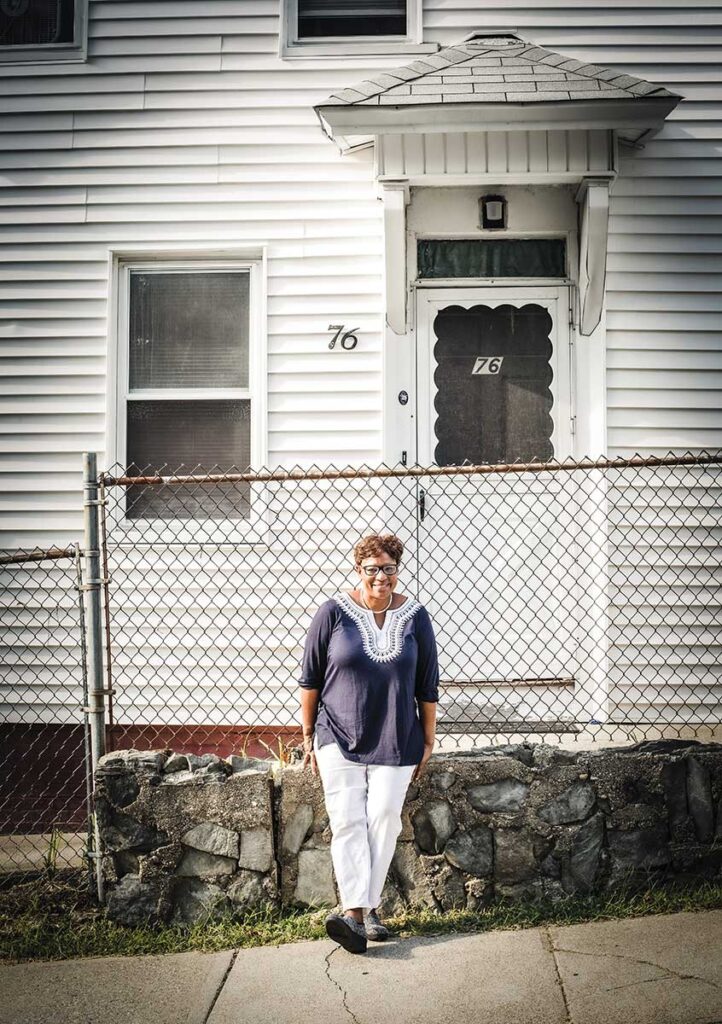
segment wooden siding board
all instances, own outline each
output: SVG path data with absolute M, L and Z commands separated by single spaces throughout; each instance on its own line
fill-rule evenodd
M 87 65 L 68 65 L 63 74 L 58 76 L 57 65 L 35 65 L 30 72 L 27 67 L 15 67 L 12 75 L 10 65 L 0 65 L 0 77 L 3 81 L 2 88 L 4 98 L 8 96 L 22 97 L 33 103 L 33 111 L 45 111 L 47 100 L 32 97 L 60 95 L 77 95 L 85 92 L 107 94 L 119 96 L 144 92 L 145 73 L 127 74 L 107 74 Z
M 31 204 L 47 206 L 59 206 L 84 204 L 87 197 L 87 191 L 83 188 L 41 188 L 25 189 L 9 187 L 0 188 L 0 207 L 25 207 Z
M 662 292 L 666 288 L 673 292 L 677 289 L 681 291 L 684 286 L 695 293 L 706 292 L 718 292 L 720 285 L 719 273 L 710 268 L 706 273 L 685 273 L 682 267 L 677 273 L 649 272 L 646 267 L 644 271 L 640 270 L 632 275 L 608 270 L 607 277 L 607 286 L 610 291 L 615 293 L 615 297 L 627 294 L 648 293 L 658 288 Z
M 48 401 L 65 401 L 64 395 L 104 396 L 104 374 L 76 378 L 68 377 L 58 378 L 50 375 L 47 379 L 39 379 L 35 376 L 7 376 L 0 380 L 0 395 L 17 397 L 19 403 L 24 403 L 24 412 L 28 405 L 27 395 L 36 395 L 39 400 L 38 405 L 47 408 Z M 101 346 L 97 345 L 85 355 L 102 355 Z M 42 357 L 43 352 L 33 347 L 33 356 L 37 358 Z M 28 354 L 18 347 L 15 353 L 22 358 Z M 72 350 L 72 345 L 78 342 L 68 343 L 68 351 Z
M 722 179 L 692 178 L 661 176 L 655 179 L 618 179 L 615 183 L 615 196 L 655 196 L 659 195 L 667 197 L 671 200 L 677 196 L 693 195 L 708 196 L 722 195 Z
M 666 351 L 719 351 L 720 339 L 720 331 L 697 332 L 690 336 L 687 332 L 669 332 L 653 331 L 635 335 L 633 341 L 635 348 L 643 350 L 648 349 L 661 352 Z M 615 349 L 625 349 L 629 344 L 629 335 L 623 331 L 609 331 L 607 343 L 609 352 Z
M 283 108 L 251 109 L 246 105 L 224 110 L 202 109 L 153 109 L 77 113 L 74 118 L 75 145 L 84 144 L 86 137 L 93 139 L 99 130 L 107 135 L 110 144 L 125 144 L 126 132 L 138 133 L 138 144 L 142 144 L 148 139 L 147 132 L 157 133 L 161 130 L 181 128 L 200 142 L 204 142 L 203 131 L 214 129 L 242 129 L 259 125 L 277 126 L 285 138 L 286 130 L 302 126 L 315 126 L 313 115 L 309 114 L 308 107 L 293 104 Z M 167 138 L 170 144 L 175 144 L 173 135 L 160 134 L 158 141 L 164 144 Z
M 142 150 L 112 148 L 93 150 L 88 148 L 48 151 L 9 152 L 0 150 L 0 168 L 18 169 L 81 167 L 110 167 L 115 168 L 129 165 L 133 167 L 162 165 L 166 164 L 188 166 L 217 166 L 219 158 L 218 146 L 190 146 L 185 144 L 166 148 L 146 145 Z
M 88 94 L 81 93 L 44 95 L 43 105 L 46 110 L 68 111 L 74 113 L 80 110 L 143 109 L 144 103 L 144 94 L 139 91 L 135 93 L 107 93 L 95 92 Z M 3 106 L 6 111 L 17 113 L 33 112 L 37 107 L 37 98 L 22 96 L 13 97 L 3 96 Z
M 248 0 L 243 0 L 243 4 L 236 7 L 239 16 L 233 17 L 216 16 L 213 6 L 207 4 L 205 17 L 198 17 L 198 7 L 192 16 L 184 16 L 176 10 L 173 17 L 157 18 L 151 14 L 142 17 L 118 19 L 108 18 L 91 18 L 89 26 L 89 38 L 96 40 L 103 39 L 128 39 L 140 36 L 153 37 L 154 41 L 182 36 L 236 36 L 242 39 L 248 35 L 262 34 L 267 37 L 278 30 L 278 17 L 243 16 L 243 8 Z

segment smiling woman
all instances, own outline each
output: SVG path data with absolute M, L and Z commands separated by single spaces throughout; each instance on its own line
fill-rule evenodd
M 382 940 L 389 934 L 375 913 L 401 828 L 401 811 L 409 783 L 421 776 L 433 750 L 439 673 L 434 633 L 427 610 L 413 598 L 396 593 L 404 544 L 396 536 L 388 534 L 367 536 L 353 550 L 358 583 L 353 591 L 336 594 L 317 609 L 307 635 L 300 681 L 304 744 L 303 768 L 310 762 L 313 773 L 320 771 L 332 835 L 331 853 L 344 914 L 331 914 L 326 923 L 328 934 L 351 952 L 365 952 L 367 938 Z

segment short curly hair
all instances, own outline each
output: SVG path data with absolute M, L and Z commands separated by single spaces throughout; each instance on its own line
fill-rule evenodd
M 402 541 L 395 534 L 372 534 L 359 541 L 354 548 L 354 559 L 356 565 L 360 565 L 363 559 L 370 557 L 377 557 L 381 555 L 388 555 L 396 564 L 400 564 L 404 548 Z

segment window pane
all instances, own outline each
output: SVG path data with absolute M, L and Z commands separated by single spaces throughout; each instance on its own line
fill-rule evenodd
M 74 0 L 29 0 L 29 2 L 18 2 L 0 3 L 0 46 L 43 45 L 58 43 L 72 43 L 74 38 Z
M 406 0 L 298 0 L 298 38 L 307 38 L 375 36 L 389 35 L 405 36 L 407 31 L 406 24 Z
M 130 389 L 159 388 L 248 387 L 249 311 L 250 278 L 248 272 L 190 272 L 130 272 Z
M 566 277 L 565 239 L 446 239 L 442 240 L 423 240 L 418 242 L 418 277 L 423 278 L 486 277 Z
M 128 475 L 140 475 L 163 470 L 163 475 L 182 473 L 224 472 L 234 467 L 239 471 L 247 470 L 250 462 L 250 400 L 141 400 L 127 403 L 127 449 Z M 250 510 L 250 484 L 223 484 L 187 488 L 136 486 L 127 487 L 126 514 L 128 518 L 192 519 L 197 518 L 230 519 L 248 518 Z

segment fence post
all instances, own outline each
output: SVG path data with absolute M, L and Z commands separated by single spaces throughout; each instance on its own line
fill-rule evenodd
M 88 710 L 90 729 L 91 766 L 93 785 L 99 759 L 105 753 L 105 707 L 103 678 L 102 631 L 100 586 L 99 509 L 96 453 L 85 452 L 83 458 L 84 571 L 83 590 L 85 596 L 86 608 L 88 675 Z M 96 817 L 93 813 L 95 850 L 89 855 L 95 858 L 95 867 L 98 899 L 102 903 L 104 899 L 100 843 Z

